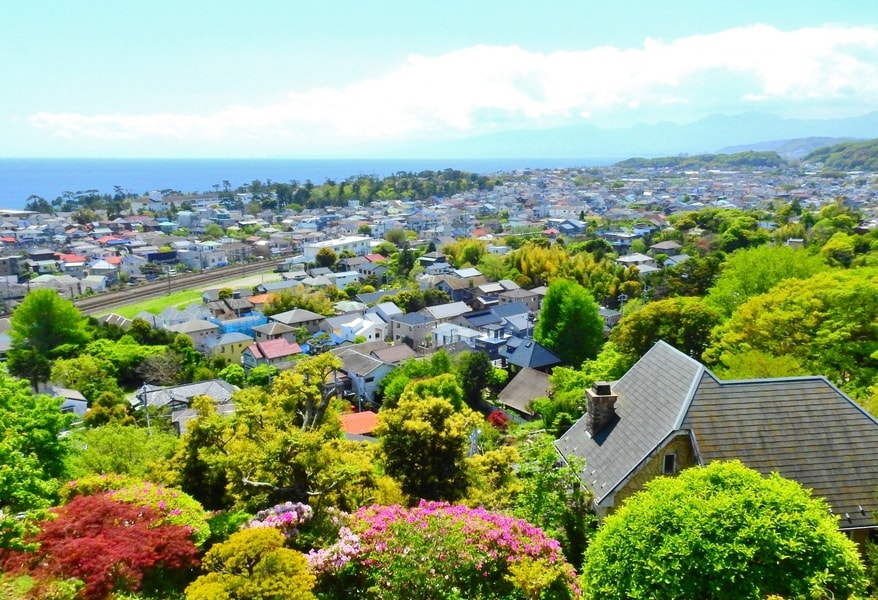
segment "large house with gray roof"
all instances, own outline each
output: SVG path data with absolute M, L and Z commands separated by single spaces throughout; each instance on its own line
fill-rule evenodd
M 860 542 L 875 525 L 875 512 L 878 508 L 878 421 L 826 379 L 818 376 L 722 381 L 699 362 L 663 342 L 657 342 L 617 383 L 598 383 L 586 393 L 587 413 L 556 442 L 556 448 L 565 459 L 574 456 L 585 460 L 585 468 L 578 475 L 593 494 L 593 503 L 599 517 L 608 513 L 655 476 L 673 476 L 684 468 L 735 459 L 766 475 L 773 472 L 796 481 L 827 501 L 832 512 L 839 517 L 839 528 Z

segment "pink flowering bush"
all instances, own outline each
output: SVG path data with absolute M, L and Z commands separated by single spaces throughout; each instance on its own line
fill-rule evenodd
M 540 529 L 522 520 L 493 512 L 444 503 L 422 501 L 417 507 L 385 506 L 366 507 L 351 515 L 349 526 L 340 528 L 339 540 L 328 548 L 308 553 L 309 563 L 318 578 L 317 593 L 326 599 L 355 593 L 365 598 L 387 600 L 417 598 L 426 600 L 464 598 L 471 600 L 551 598 L 560 600 L 579 598 L 574 570 L 564 559 L 557 541 L 547 537 Z M 533 573 L 541 576 L 535 582 Z
M 288 540 L 298 535 L 300 526 L 311 520 L 313 513 L 312 507 L 299 502 L 295 503 L 288 501 L 265 510 L 259 511 L 254 518 L 249 521 L 245 528 L 274 528 L 280 530 Z

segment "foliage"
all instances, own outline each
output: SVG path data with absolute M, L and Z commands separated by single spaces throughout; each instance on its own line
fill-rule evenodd
M 470 407 L 477 410 L 483 401 L 484 392 L 491 382 L 494 369 L 487 354 L 483 352 L 468 352 L 462 353 L 455 357 L 454 368 L 463 390 L 464 399 Z
M 454 500 L 464 495 L 467 485 L 464 464 L 470 432 L 479 425 L 480 417 L 468 409 L 456 410 L 451 402 L 443 398 L 429 397 L 420 397 L 408 390 L 401 397 L 396 408 L 382 410 L 379 414 L 379 428 L 377 432 L 379 438 L 386 473 L 398 480 L 404 493 L 415 499 L 444 500 Z
M 787 279 L 766 293 L 755 297 L 739 308 L 714 334 L 714 341 L 704 355 L 706 361 L 728 367 L 734 363 L 733 357 L 752 351 L 757 351 L 773 357 L 791 357 L 791 367 L 827 377 L 849 394 L 859 397 L 871 385 L 878 372 L 878 273 L 874 269 L 823 272 L 806 279 Z
M 521 459 L 517 467 L 520 489 L 514 496 L 513 512 L 518 517 L 530 522 L 544 530 L 548 536 L 560 541 L 565 556 L 577 569 L 582 563 L 588 537 L 594 525 L 594 518 L 588 507 L 590 499 L 582 487 L 577 474 L 586 466 L 571 456 L 565 461 L 560 459 L 553 445 L 554 437 L 543 433 L 537 433 L 527 437 L 520 446 Z
M 122 396 L 109 391 L 104 391 L 91 403 L 91 407 L 84 415 L 82 420 L 87 427 L 95 428 L 107 425 L 129 426 L 135 424 L 134 410 L 130 403 Z
M 159 525 L 175 525 L 184 527 L 190 534 L 195 544 L 200 547 L 208 538 L 210 534 L 206 513 L 200 504 L 190 496 L 178 490 L 128 476 L 112 474 L 106 475 L 89 476 L 69 482 L 62 487 L 60 494 L 63 502 L 68 503 L 81 496 L 105 494 L 115 501 L 153 509 Z
M 767 478 L 737 462 L 715 462 L 705 468 L 686 469 L 677 478 L 658 478 L 647 484 L 645 490 L 629 498 L 614 515 L 608 516 L 588 549 L 583 577 L 586 597 L 603 599 L 648 597 L 652 598 L 761 599 L 773 595 L 789 598 L 849 598 L 863 591 L 863 571 L 855 545 L 837 530 L 837 518 L 831 515 L 824 500 L 815 499 L 797 483 L 774 474 Z
M 60 386 L 78 391 L 90 402 L 94 401 L 105 391 L 117 396 L 122 396 L 118 383 L 114 366 L 109 360 L 86 354 L 81 354 L 73 358 L 56 360 L 52 366 L 49 379 Z
M 283 547 L 284 537 L 276 530 L 269 528 L 251 528 L 235 533 L 225 542 L 215 546 L 205 554 L 202 566 L 208 572 L 194 581 L 186 590 L 186 599 L 191 600 L 250 600 L 256 598 L 294 600 L 306 600 L 316 598 L 311 591 L 315 583 L 315 576 L 309 572 L 307 561 L 301 553 Z
M 352 516 L 349 528 L 343 528 L 338 543 L 332 547 L 309 554 L 310 565 L 319 575 L 318 590 L 333 598 L 349 589 L 362 598 L 387 600 L 415 598 L 430 600 L 453 598 L 484 599 L 575 598 L 579 596 L 572 568 L 563 560 L 558 543 L 528 522 L 485 510 L 432 502 L 423 502 L 409 509 L 398 506 L 373 506 L 362 509 Z M 535 581 L 525 575 L 536 570 L 543 575 Z
M 217 374 L 218 377 L 231 384 L 242 388 L 245 385 L 246 375 L 244 368 L 239 364 L 229 364 Z
M 316 253 L 315 260 L 318 266 L 332 268 L 337 261 L 337 255 L 330 247 L 323 247 Z
M 844 142 L 819 148 L 806 155 L 803 160 L 810 163 L 823 163 L 824 168 L 845 171 L 858 170 L 872 172 L 878 170 L 878 140 Z
M 262 364 L 252 368 L 246 376 L 245 383 L 249 386 L 254 386 L 267 387 L 271 382 L 272 378 L 277 376 L 279 370 L 273 365 Z
M 7 554 L 3 564 L 5 571 L 28 572 L 35 577 L 53 579 L 74 577 L 85 582 L 84 596 L 93 599 L 109 598 L 115 591 L 158 590 L 184 579 L 190 569 L 198 564 L 198 554 L 186 528 L 174 525 L 159 525 L 160 516 L 152 509 L 114 501 L 105 495 L 79 496 L 68 504 L 53 510 L 55 518 L 45 521 L 35 539 L 40 548 L 33 553 L 16 552 Z
M 24 300 L 12 312 L 10 332 L 11 344 L 7 357 L 9 370 L 12 374 L 29 380 L 35 390 L 38 383 L 48 381 L 52 360 L 69 356 L 87 341 L 86 321 L 74 304 L 64 299 L 54 289 L 36 289 L 27 294 Z
M 719 311 L 705 304 L 699 297 L 675 297 L 648 303 L 638 310 L 626 314 L 611 331 L 610 338 L 619 352 L 626 356 L 632 364 L 650 349 L 657 341 L 662 340 L 695 359 L 700 360 L 702 353 L 709 346 L 711 330 L 722 321 Z
M 768 292 L 772 287 L 789 278 L 807 278 L 819 272 L 826 270 L 826 266 L 820 256 L 814 255 L 803 249 L 798 249 L 788 246 L 762 246 L 738 251 L 729 255 L 724 262 L 721 273 L 709 291 L 706 302 L 720 310 L 727 318 L 738 307 L 754 296 Z
M 418 359 L 410 359 L 404 362 L 381 380 L 378 387 L 378 392 L 382 399 L 382 406 L 388 408 L 394 408 L 400 396 L 412 380 L 428 378 L 451 372 L 451 359 L 445 350 L 441 349 L 428 358 Z
M 89 475 L 105 475 L 111 473 L 149 479 L 157 462 L 171 457 L 179 446 L 179 439 L 176 435 L 155 429 L 151 431 L 142 428 L 114 423 L 91 429 L 80 429 L 73 432 L 68 438 L 70 451 L 67 460 L 67 470 L 70 477 L 79 478 Z
M 643 158 L 633 158 L 621 161 L 615 165 L 624 168 L 669 168 L 677 170 L 731 169 L 754 168 L 778 168 L 786 165 L 786 161 L 775 151 L 748 151 L 725 154 L 718 154 L 682 155 L 647 159 Z
M 60 435 L 70 424 L 75 415 L 60 412 L 61 399 L 41 394 L 34 395 L 25 381 L 9 377 L 4 366 L 0 365 L 0 548 L 18 546 L 28 527 L 27 521 L 16 519 L 15 515 L 20 512 L 48 508 L 54 501 L 69 447 Z
M 603 341 L 603 331 L 604 323 L 599 314 L 599 307 L 586 289 L 572 280 L 557 279 L 549 285 L 534 333 L 534 338 L 554 352 L 568 365 L 578 367 L 586 360 L 596 356 Z
M 264 316 L 270 316 L 291 310 L 295 308 L 300 308 L 327 316 L 334 315 L 331 299 L 322 291 L 308 291 L 300 284 L 295 290 L 287 289 L 272 294 L 263 309 Z

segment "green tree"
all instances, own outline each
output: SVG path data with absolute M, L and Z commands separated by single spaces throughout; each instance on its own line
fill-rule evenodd
M 315 261 L 318 266 L 323 267 L 332 268 L 337 261 L 337 255 L 330 247 L 322 247 L 315 256 Z
M 878 375 L 878 271 L 874 269 L 829 270 L 806 279 L 787 279 L 766 293 L 752 298 L 736 310 L 732 317 L 715 330 L 713 344 L 704 352 L 704 360 L 710 364 L 718 364 L 728 368 L 734 364 L 733 356 L 755 351 L 774 357 L 791 357 L 790 366 L 814 374 L 824 375 L 853 397 L 862 396 Z
M 451 402 L 443 398 L 428 397 L 422 398 L 411 392 L 407 392 L 402 395 L 396 408 L 382 410 L 379 416 L 380 425 L 377 433 L 379 438 L 386 473 L 399 481 L 403 491 L 412 499 L 445 500 L 455 500 L 466 494 L 467 478 L 464 466 L 467 453 L 469 437 L 480 421 L 477 415 L 467 409 L 456 412 Z
M 38 289 L 30 292 L 19 306 L 12 312 L 10 335 L 12 341 L 7 356 L 10 373 L 29 380 L 35 390 L 39 383 L 48 381 L 53 360 L 70 356 L 78 349 L 84 345 L 88 338 L 86 321 L 73 303 L 62 298 L 54 289 Z
M 47 508 L 53 504 L 60 479 L 64 474 L 68 445 L 60 435 L 71 423 L 75 415 L 60 412 L 61 399 L 32 393 L 25 381 L 9 377 L 4 366 L 0 365 L 0 549 L 17 545 L 25 532 L 26 522 L 16 518 L 16 513 Z
M 612 330 L 610 339 L 619 351 L 626 355 L 632 363 L 648 351 L 657 341 L 662 340 L 699 361 L 703 352 L 709 346 L 711 330 L 722 321 L 719 310 L 706 305 L 699 297 L 675 297 L 648 303 L 636 311 L 626 314 Z
M 675 478 L 658 478 L 647 484 L 645 490 L 629 498 L 614 515 L 608 516 L 587 551 L 583 578 L 586 598 L 617 600 L 627 598 L 763 599 L 773 595 L 788 598 L 857 598 L 864 588 L 864 575 L 855 544 L 838 531 L 837 518 L 830 513 L 824 500 L 814 498 L 797 483 L 775 474 L 767 478 L 737 462 L 716 462 L 704 468 L 687 469 Z
M 727 257 L 720 274 L 708 292 L 707 302 L 717 308 L 726 316 L 730 316 L 736 308 L 752 297 L 767 292 L 773 287 L 786 279 L 795 278 L 807 278 L 827 268 L 822 258 L 803 249 L 799 249 L 788 246 L 771 246 L 765 245 L 735 252 Z
M 484 399 L 483 395 L 490 382 L 493 368 L 487 354 L 483 352 L 464 352 L 456 357 L 454 368 L 462 387 L 466 403 L 474 410 L 478 410 Z
M 93 429 L 81 429 L 74 432 L 68 438 L 70 450 L 67 459 L 67 470 L 70 477 L 77 478 L 94 475 L 118 474 L 147 479 L 151 479 L 159 461 L 169 459 L 174 453 L 179 445 L 178 435 L 154 429 L 149 432 L 144 428 L 114 423 Z
M 535 339 L 557 354 L 566 364 L 578 367 L 586 360 L 596 356 L 602 344 L 604 323 L 599 314 L 599 307 L 587 290 L 576 282 L 563 279 L 557 279 L 549 285 L 534 333 Z

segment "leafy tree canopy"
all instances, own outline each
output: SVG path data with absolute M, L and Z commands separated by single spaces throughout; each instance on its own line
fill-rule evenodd
M 69 356 L 76 350 L 84 345 L 88 338 L 85 319 L 73 303 L 64 299 L 54 289 L 38 289 L 30 292 L 21 303 L 12 313 L 10 335 L 12 342 L 8 354 L 9 369 L 12 374 L 29 380 L 34 388 L 41 382 L 48 381 L 52 360 Z
M 564 279 L 557 279 L 549 285 L 534 333 L 535 339 L 557 354 L 568 365 L 579 367 L 586 359 L 595 358 L 603 341 L 603 331 L 604 323 L 599 314 L 599 307 L 587 290 L 576 282 Z

